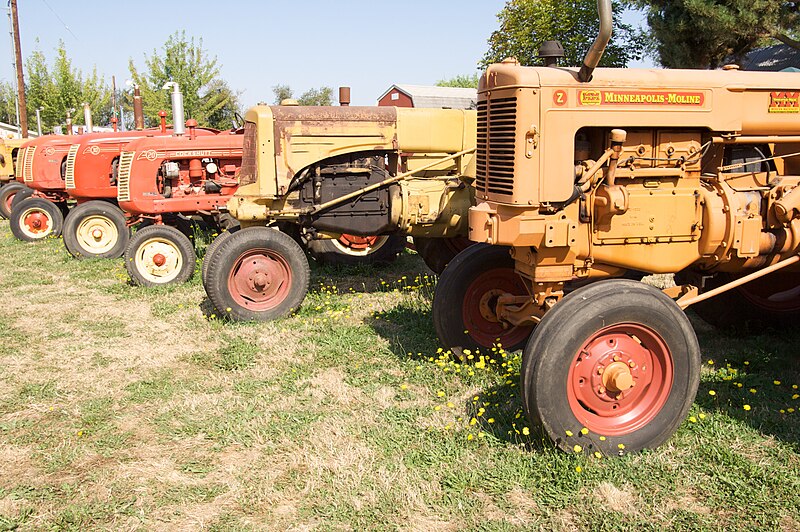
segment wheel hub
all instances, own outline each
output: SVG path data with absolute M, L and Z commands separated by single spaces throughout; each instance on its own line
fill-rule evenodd
M 160 253 L 156 253 L 153 257 L 153 263 L 158 267 L 162 267 L 166 262 L 166 258 L 164 255 Z
M 570 406 L 577 418 L 589 429 L 600 434 L 613 435 L 627 434 L 648 423 L 660 411 L 667 399 L 672 386 L 673 374 L 672 356 L 662 339 L 652 330 L 641 325 L 632 323 L 616 325 L 604 328 L 588 339 L 576 355 L 568 376 L 567 389 Z
M 21 229 L 30 236 L 38 238 L 44 237 L 51 230 L 51 220 L 49 215 L 45 212 L 36 208 L 22 214 L 22 220 Z
M 292 273 L 288 263 L 285 258 L 274 250 L 249 250 L 236 261 L 229 275 L 228 284 L 231 295 L 236 302 L 244 307 L 256 310 L 268 310 L 281 304 L 288 294 L 292 283 Z
M 480 314 L 487 321 L 495 323 L 500 322 L 496 313 L 497 300 L 501 296 L 507 293 L 498 289 L 492 289 L 483 294 L 479 303 Z
M 96 241 L 100 241 L 98 240 L 102 239 L 103 233 L 101 230 L 96 228 L 92 232 L 92 236 Z
M 117 229 L 113 222 L 107 217 L 100 215 L 90 215 L 81 220 L 76 229 L 76 238 L 79 245 L 85 253 L 97 255 L 111 251 L 118 241 L 119 235 Z
M 149 281 L 162 284 L 170 282 L 180 274 L 184 259 L 177 245 L 167 238 L 159 237 L 154 237 L 142 243 L 137 250 L 135 257 L 135 265 L 138 271 Z

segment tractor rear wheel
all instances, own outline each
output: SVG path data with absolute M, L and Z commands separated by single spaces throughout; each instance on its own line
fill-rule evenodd
M 214 252 L 218 249 L 220 244 L 234 233 L 241 229 L 240 225 L 235 225 L 218 234 L 210 244 L 206 248 L 201 267 L 201 277 L 204 287 L 206 286 L 206 277 L 209 263 Z
M 13 200 L 18 192 L 26 188 L 24 185 L 18 182 L 11 182 L 0 188 L 0 218 L 9 218 L 11 212 Z
M 413 239 L 416 250 L 428 267 L 437 275 L 441 275 L 448 263 L 454 259 L 460 252 L 475 243 L 464 237 L 437 238 L 423 237 L 414 237 Z
M 123 255 L 130 239 L 131 232 L 127 226 L 125 216 L 121 209 L 110 202 L 95 200 L 78 205 L 68 213 L 65 219 L 63 234 L 65 247 L 74 258 L 117 258 Z
M 136 231 L 130 241 L 124 255 L 126 268 L 133 283 L 140 286 L 152 287 L 183 283 L 191 277 L 194 271 L 196 260 L 196 255 L 192 244 L 186 235 L 174 227 L 163 225 L 152 225 Z
M 510 352 L 523 347 L 534 326 L 516 326 L 501 322 L 496 315 L 497 298 L 504 295 L 523 296 L 528 294 L 526 286 L 514 269 L 514 262 L 506 247 L 477 244 L 467 248 L 456 256 L 443 271 L 436 287 L 433 304 L 433 316 L 434 324 L 440 343 L 462 359 L 466 348 L 472 352 L 478 350 L 487 354 L 497 345 Z
M 657 447 L 672 435 L 687 414 L 696 394 L 699 382 L 700 354 L 697 339 L 688 319 L 674 301 L 652 286 L 629 280 L 608 280 L 597 282 L 572 292 L 546 313 L 524 349 L 521 371 L 522 403 L 530 423 L 565 451 L 599 452 L 610 455 Z
M 223 240 L 210 258 L 205 281 L 207 293 L 215 308 L 222 314 L 236 320 L 256 320 L 265 321 L 279 318 L 289 315 L 299 307 L 304 299 L 309 285 L 310 271 L 307 258 L 301 247 L 289 236 L 275 229 L 266 227 L 249 227 L 232 234 Z
M 800 317 L 800 273 L 778 271 L 722 293 L 707 300 L 695 304 L 688 308 L 694 311 L 705 321 L 716 328 L 734 330 L 739 333 L 752 331 L 756 332 L 768 327 L 783 327 L 796 325 Z M 742 275 L 722 272 L 706 280 L 702 292 L 706 292 L 733 281 Z M 676 283 L 682 284 L 682 274 L 676 274 Z
M 62 213 L 57 205 L 43 198 L 33 197 L 16 203 L 12 210 L 10 218 L 10 228 L 15 237 L 20 240 L 29 242 L 42 240 L 47 237 L 55 237 L 60 235 L 62 230 L 64 221 Z
M 338 239 L 324 239 L 312 240 L 308 243 L 307 248 L 312 257 L 319 262 L 332 265 L 381 264 L 387 264 L 393 262 L 403 250 L 406 244 L 406 235 L 384 235 L 363 237 L 354 235 L 342 234 Z

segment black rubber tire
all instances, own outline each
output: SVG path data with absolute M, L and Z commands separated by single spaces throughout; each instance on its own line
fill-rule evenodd
M 35 191 L 26 185 L 23 185 L 23 188 L 16 193 L 12 201 L 11 206 L 12 211 L 17 204 L 26 199 L 32 197 Z
M 220 244 L 232 234 L 240 230 L 241 226 L 237 225 L 231 227 L 231 228 L 221 232 L 206 248 L 201 267 L 201 277 L 204 288 L 206 285 L 206 280 L 208 265 L 214 252 L 218 249 Z
M 94 200 L 76 206 L 67 215 L 64 223 L 63 238 L 66 249 L 74 258 L 117 258 L 122 256 L 126 250 L 131 237 L 131 232 L 126 223 L 125 215 L 120 208 L 110 202 Z M 86 235 L 80 235 L 93 229 L 89 226 L 93 223 L 102 234 L 102 238 L 108 236 L 108 241 L 101 246 L 99 241 L 94 248 L 87 244 Z
M 64 219 L 61 211 L 57 205 L 45 199 L 36 197 L 33 197 L 17 203 L 12 209 L 10 219 L 10 227 L 14 236 L 20 240 L 30 242 L 38 241 L 48 237 L 57 237 L 62 233 Z M 43 214 L 49 220 L 47 223 L 47 229 L 40 232 L 35 232 L 31 229 L 26 227 L 24 223 L 26 218 L 37 212 Z
M 800 273 L 792 272 L 774 272 L 762 278 L 732 289 L 688 307 L 707 323 L 720 330 L 731 331 L 739 335 L 757 333 L 762 333 L 767 328 L 776 328 L 795 327 L 800 319 Z M 735 280 L 738 276 L 734 274 L 722 272 L 705 279 L 705 285 L 700 293 L 707 292 Z M 780 304 L 771 303 L 767 297 L 775 296 L 771 289 L 775 287 L 775 283 L 780 284 L 785 292 L 794 296 Z M 699 276 L 680 271 L 676 276 L 676 284 L 688 284 L 694 280 L 699 281 Z
M 221 316 L 226 316 L 233 320 L 251 320 L 266 321 L 285 317 L 297 310 L 304 300 L 310 280 L 310 270 L 307 258 L 301 247 L 289 236 L 275 229 L 266 227 L 248 227 L 240 230 L 225 239 L 213 253 L 206 274 L 206 289 L 210 300 Z M 260 291 L 251 288 L 250 294 L 234 294 L 230 291 L 235 288 L 235 275 L 240 272 L 243 263 L 259 265 L 251 274 L 262 275 L 269 284 Z M 252 297 L 257 294 L 266 295 L 261 306 Z M 271 290 L 278 289 L 279 294 L 266 294 L 267 286 Z M 272 269 L 264 271 L 264 265 Z
M 456 356 L 463 359 L 466 350 L 488 354 L 498 342 L 506 352 L 512 352 L 523 347 L 534 327 L 528 326 L 503 328 L 500 323 L 478 318 L 481 300 L 488 291 L 497 289 L 504 293 L 523 295 L 528 293 L 522 280 L 514 271 L 514 262 L 507 247 L 476 244 L 458 254 L 443 271 L 436 287 L 433 303 L 433 316 L 434 326 L 441 344 L 452 351 Z M 475 282 L 482 283 L 476 288 L 472 288 Z M 472 317 L 464 316 L 467 311 Z
M 10 216 L 12 206 L 8 204 L 9 198 L 12 198 L 11 201 L 13 202 L 13 197 L 21 190 L 26 188 L 24 185 L 18 182 L 11 182 L 0 187 L 0 218 L 8 219 Z
M 165 225 L 152 225 L 136 231 L 131 238 L 124 255 L 126 268 L 133 284 L 140 286 L 151 287 L 163 286 L 182 283 L 190 279 L 194 272 L 196 261 L 196 256 L 194 248 L 188 237 L 176 228 Z M 155 264 L 155 259 L 159 254 L 163 256 L 166 262 L 159 266 Z
M 437 275 L 441 275 L 445 268 L 460 252 L 475 243 L 464 237 L 436 238 L 414 236 L 413 240 L 416 250 L 427 266 Z
M 577 290 L 568 295 L 545 315 L 524 349 L 521 371 L 521 386 L 523 407 L 530 423 L 563 450 L 573 452 L 578 444 L 585 451 L 613 455 L 658 447 L 674 433 L 687 414 L 698 389 L 701 360 L 697 339 L 688 319 L 675 302 L 654 287 L 634 281 L 617 279 L 597 282 Z M 570 367 L 587 362 L 592 369 L 592 359 L 577 360 L 576 356 L 588 356 L 587 343 L 594 335 L 616 325 L 624 327 L 640 326 L 660 337 L 672 363 L 673 381 L 669 390 L 664 390 L 663 405 L 650 407 L 650 420 L 641 419 L 642 424 L 623 434 L 611 435 L 595 431 L 582 435 L 582 427 L 592 427 L 591 411 L 580 409 L 580 419 L 570 406 L 568 396 Z M 628 334 L 650 353 L 658 351 L 635 336 Z M 652 382 L 649 386 L 630 389 L 648 391 L 658 383 Z M 621 410 L 620 422 L 626 422 L 628 411 Z M 655 372 L 655 362 L 648 371 Z M 622 360 L 627 355 L 620 349 Z
M 406 244 L 406 235 L 379 235 L 375 246 L 359 251 L 350 250 L 336 239 L 320 239 L 308 241 L 307 248 L 310 254 L 315 260 L 323 264 L 334 265 L 347 265 L 368 264 L 385 265 L 394 261 L 405 248 Z

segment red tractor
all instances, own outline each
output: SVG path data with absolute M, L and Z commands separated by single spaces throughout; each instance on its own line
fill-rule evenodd
M 190 228 L 188 217 L 198 218 L 217 229 L 226 229 L 228 217 L 222 215 L 219 208 L 226 204 L 238 187 L 238 177 L 242 156 L 242 135 L 235 131 L 206 136 L 193 119 L 187 122 L 188 134 L 180 136 L 145 138 L 134 141 L 127 145 L 119 160 L 117 198 L 119 206 L 134 220 L 148 221 L 154 224 L 136 231 L 125 252 L 125 265 L 134 284 L 146 286 L 158 286 L 187 281 L 194 272 L 196 254 L 189 236 Z
M 139 220 L 128 220 L 125 213 L 117 204 L 117 178 L 120 156 L 126 145 L 139 139 L 170 136 L 174 133 L 165 126 L 160 129 L 83 135 L 75 138 L 75 143 L 70 146 L 65 168 L 65 187 L 70 197 L 77 201 L 78 205 L 69 211 L 65 219 L 63 229 L 64 244 L 73 257 L 116 258 L 122 256 L 130 239 L 129 226 Z M 215 135 L 218 131 L 209 129 L 198 129 L 197 134 L 204 136 Z
M 61 234 L 65 214 L 68 209 L 67 205 L 68 195 L 65 189 L 64 179 L 66 168 L 66 161 L 70 146 L 74 141 L 74 137 L 55 135 L 33 139 L 23 146 L 18 157 L 19 174 L 16 178 L 29 188 L 17 189 L 11 202 L 12 207 L 9 216 L 11 231 L 18 239 L 26 241 L 35 241 L 50 236 L 57 236 Z

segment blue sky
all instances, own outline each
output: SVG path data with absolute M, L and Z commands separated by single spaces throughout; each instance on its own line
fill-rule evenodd
M 443 78 L 476 72 L 476 64 L 485 52 L 488 37 L 498 25 L 496 15 L 502 8 L 505 0 L 362 0 L 228 1 L 162 1 L 18 0 L 23 56 L 38 48 L 52 61 L 59 40 L 63 40 L 74 66 L 87 73 L 95 66 L 109 81 L 114 74 L 120 87 L 128 77 L 128 59 L 143 69 L 145 54 L 153 54 L 175 30 L 185 30 L 188 36 L 203 37 L 203 47 L 221 64 L 221 75 L 234 90 L 240 91 L 244 108 L 261 101 L 273 102 L 272 86 L 288 83 L 298 95 L 310 87 L 351 85 L 353 105 L 373 105 L 379 96 L 394 83 L 430 85 Z M 11 41 L 9 36 L 0 40 L 0 75 L 0 79 L 10 80 L 13 75 Z M 9 27 L 6 17 L 0 23 Z

